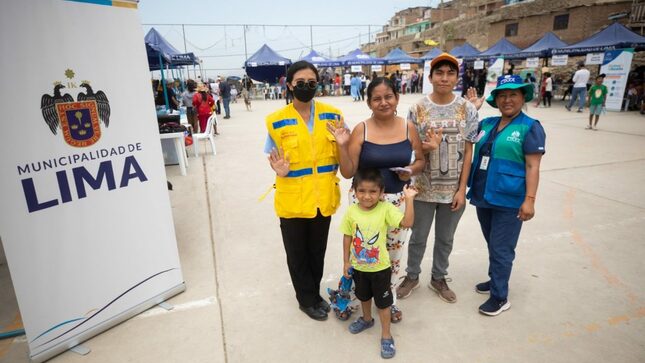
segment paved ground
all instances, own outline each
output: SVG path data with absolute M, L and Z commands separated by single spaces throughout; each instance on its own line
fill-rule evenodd
M 431 255 L 423 261 L 422 287 L 400 304 L 404 312 L 404 321 L 392 327 L 398 350 L 396 360 L 405 362 L 645 362 L 645 220 L 645 194 L 638 188 L 645 184 L 645 117 L 632 113 L 609 113 L 601 118 L 599 131 L 584 131 L 587 114 L 568 113 L 559 102 L 549 109 L 529 107 L 529 114 L 541 120 L 547 133 L 547 153 L 543 161 L 535 219 L 524 225 L 511 282 L 511 310 L 493 319 L 477 314 L 477 308 L 486 297 L 473 292 L 474 284 L 486 278 L 487 254 L 473 207 L 468 208 L 459 224 L 450 266 L 451 286 L 458 296 L 457 304 L 445 304 L 427 287 Z M 265 137 L 263 116 L 282 105 L 279 101 L 257 101 L 252 112 L 245 111 L 242 104 L 232 104 L 233 119 L 222 120 L 217 141 L 218 154 L 189 159 L 188 177 L 181 177 L 176 167 L 167 167 L 168 177 L 176 187 L 171 196 L 181 262 L 188 290 L 169 301 L 177 306 L 171 313 L 154 308 L 84 343 L 93 353 L 83 357 L 67 352 L 51 360 L 56 363 L 81 362 L 372 362 L 379 360 L 379 328 L 354 336 L 347 331 L 347 323 L 331 318 L 325 322 L 314 322 L 298 311 L 286 265 L 277 219 L 273 214 L 272 193 L 263 203 L 257 200 L 272 184 L 273 175 L 261 151 Z M 342 206 L 332 223 L 325 266 L 324 287 L 334 287 L 342 269 L 341 237 L 337 224 L 348 203 L 344 197 Z M 5 263 L 0 265 L 0 329 L 20 324 Z M 26 342 L 21 338 L 0 340 L 0 363 L 27 362 Z M 323 99 L 341 108 L 351 126 L 370 115 L 365 103 L 352 103 L 349 97 Z M 418 96 L 405 95 L 398 106 L 402 114 Z M 480 115 L 493 115 L 496 111 L 485 105 Z M 343 195 L 350 183 L 343 181 Z

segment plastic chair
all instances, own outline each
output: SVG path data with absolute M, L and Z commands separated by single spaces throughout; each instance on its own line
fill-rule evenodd
M 210 142 L 213 154 L 216 155 L 216 150 L 213 132 L 213 124 L 217 124 L 217 118 L 214 112 L 207 121 L 206 130 L 202 133 L 193 133 L 193 148 L 195 157 L 199 156 L 199 141 L 203 139 L 208 139 Z

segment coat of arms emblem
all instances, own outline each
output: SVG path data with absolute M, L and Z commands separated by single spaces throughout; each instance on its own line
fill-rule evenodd
M 76 147 L 87 147 L 96 143 L 101 138 L 101 129 L 99 122 L 103 123 L 105 127 L 109 127 L 110 107 L 106 94 L 101 90 L 94 92 L 88 81 L 82 81 L 80 87 L 85 88 L 85 92 L 79 92 L 76 102 L 69 93 L 62 93 L 66 86 L 59 82 L 54 83 L 53 95 L 44 94 L 41 99 L 41 109 L 44 120 L 52 133 L 56 135 L 60 127 L 66 144 Z M 67 69 L 66 74 L 69 78 L 73 78 L 73 71 Z

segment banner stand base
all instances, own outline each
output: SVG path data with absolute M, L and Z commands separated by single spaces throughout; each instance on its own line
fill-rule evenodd
M 89 354 L 91 351 L 92 350 L 86 347 L 87 346 L 81 345 L 80 344 L 75 346 L 70 349 L 68 349 L 72 352 L 82 356 Z
M 163 309 L 167 311 L 170 311 L 174 309 L 174 305 L 171 304 L 165 301 L 160 303 L 159 302 L 158 306 Z
M 30 356 L 31 362 L 36 363 L 43 362 L 51 358 L 68 350 L 72 350 L 83 342 L 133 317 L 154 306 L 164 302 L 167 299 L 186 290 L 185 282 L 182 283 L 130 309 L 125 311 L 118 315 L 80 334 L 70 337 L 49 349 Z

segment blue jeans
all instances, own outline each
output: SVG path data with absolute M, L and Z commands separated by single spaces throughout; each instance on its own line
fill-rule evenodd
M 518 210 L 512 209 L 503 209 L 482 208 L 476 207 L 477 214 L 483 234 L 488 246 L 489 256 L 489 265 L 488 274 L 490 278 L 490 291 L 493 298 L 500 300 L 505 300 L 508 296 L 508 285 L 510 278 L 517 243 L 522 224 L 522 222 L 517 218 Z
M 231 98 L 229 97 L 223 97 L 223 105 L 225 113 L 225 117 L 230 117 L 230 108 L 229 106 Z
M 571 95 L 570 100 L 568 104 L 568 108 L 571 108 L 577 97 L 579 100 L 579 106 L 578 108 L 582 110 L 584 107 L 586 99 L 586 94 L 587 90 L 586 87 L 573 87 Z

